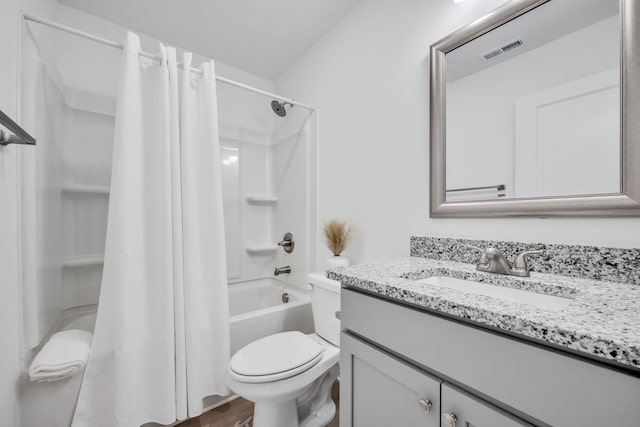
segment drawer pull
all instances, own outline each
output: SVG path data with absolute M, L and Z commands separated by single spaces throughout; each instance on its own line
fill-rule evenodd
M 417 401 L 417 404 L 420 410 L 425 413 L 429 413 L 431 409 L 432 405 L 432 404 L 429 399 L 422 398 Z
M 441 419 L 443 423 L 443 427 L 455 427 L 456 425 L 457 417 L 452 413 L 443 413 L 441 417 Z

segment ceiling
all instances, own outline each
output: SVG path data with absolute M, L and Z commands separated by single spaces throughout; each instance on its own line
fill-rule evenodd
M 358 0 L 196 0 L 185 1 L 164 0 L 58 0 L 63 4 L 157 38 L 175 46 L 187 49 L 257 75 L 271 79 L 275 79 L 291 66 L 304 52 L 355 6 Z

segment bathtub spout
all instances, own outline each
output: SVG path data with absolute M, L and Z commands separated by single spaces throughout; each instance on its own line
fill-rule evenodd
M 275 268 L 274 273 L 274 275 L 277 276 L 281 274 L 286 274 L 291 273 L 291 267 L 289 266 L 283 266 L 285 267 Z

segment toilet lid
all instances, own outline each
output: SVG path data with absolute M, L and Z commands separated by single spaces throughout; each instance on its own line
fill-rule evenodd
M 298 331 L 291 331 L 268 336 L 255 341 L 240 349 L 232 358 L 229 365 L 232 372 L 245 377 L 272 377 L 272 380 L 285 378 L 292 375 L 285 375 L 291 371 L 301 372 L 308 369 L 320 360 L 322 349 L 320 344 L 306 335 Z

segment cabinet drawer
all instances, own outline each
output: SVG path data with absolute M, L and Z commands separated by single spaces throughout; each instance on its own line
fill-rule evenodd
M 422 366 L 439 377 L 480 395 L 522 417 L 539 420 L 550 425 L 561 426 L 599 427 L 609 425 L 636 427 L 640 425 L 640 406 L 637 402 L 640 391 L 640 379 L 614 370 L 602 367 L 535 346 L 439 317 L 428 313 L 343 288 L 342 295 L 342 328 L 352 332 Z

